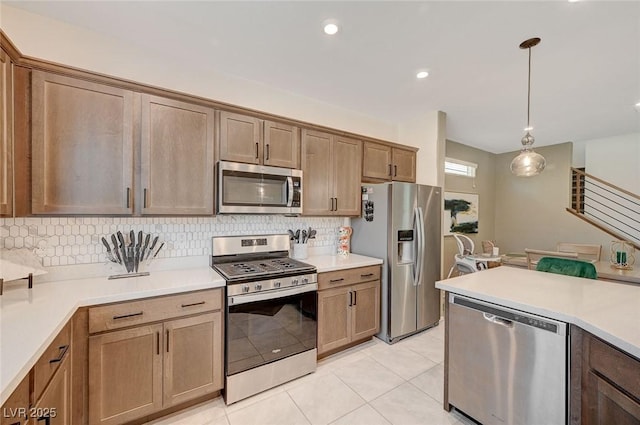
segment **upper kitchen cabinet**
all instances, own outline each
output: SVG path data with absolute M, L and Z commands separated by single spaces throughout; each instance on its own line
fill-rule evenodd
M 158 214 L 189 215 L 213 215 L 214 201 L 214 110 L 210 108 L 150 95 L 142 95 L 141 132 L 141 165 L 142 213 L 146 215 Z
M 39 71 L 32 71 L 32 214 L 131 214 L 133 210 L 133 159 L 134 93 L 124 89 Z
M 12 105 L 13 101 L 12 92 L 12 72 L 11 63 L 9 58 L 4 51 L 0 49 L 0 216 L 7 216 L 12 215 L 13 211 L 12 200 L 13 196 L 12 147 L 12 113 L 13 109 Z
M 407 150 L 393 147 L 392 150 L 392 159 L 393 171 L 392 180 L 397 181 L 416 183 L 416 152 L 411 150 Z
M 299 129 L 296 127 L 270 121 L 266 121 L 245 115 L 222 111 L 220 115 L 220 127 L 219 156 L 221 160 L 275 166 L 289 168 L 299 168 L 300 163 L 299 156 L 300 148 Z
M 264 121 L 264 147 L 263 156 L 265 165 L 296 169 L 300 169 L 300 147 L 299 128 L 297 127 L 270 121 Z
M 363 159 L 362 180 L 366 182 L 397 181 L 412 182 L 416 182 L 416 155 L 415 151 L 372 142 L 365 142 L 363 149 Z
M 362 141 L 310 130 L 303 129 L 302 134 L 303 205 L 303 215 L 327 215 L 356 216 L 360 214 L 361 196 L 360 192 L 361 158 Z

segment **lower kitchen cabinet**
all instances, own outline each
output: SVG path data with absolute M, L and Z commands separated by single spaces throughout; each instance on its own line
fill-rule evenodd
M 571 353 L 572 359 L 570 408 L 571 412 L 570 423 L 574 425 L 607 425 L 611 424 L 622 425 L 640 425 L 640 360 L 633 357 L 613 347 L 587 332 L 572 325 Z
M 89 336 L 89 423 L 108 425 L 125 423 L 157 413 L 163 410 L 220 390 L 223 386 L 223 369 L 221 289 L 210 290 L 97 307 L 89 310 L 90 331 L 126 327 Z M 138 323 L 148 317 L 153 323 Z
M 44 422 L 47 425 L 72 425 L 71 416 L 71 364 L 69 356 L 65 355 L 61 363 L 40 399 L 32 410 L 33 415 L 36 419 L 31 420 L 38 423 Z
M 72 425 L 71 408 L 71 351 L 71 327 L 68 323 L 56 337 L 16 389 L 2 407 L 0 414 L 0 425 L 15 425 L 36 424 L 59 425 Z
M 223 379 L 220 359 L 222 359 L 222 312 L 217 312 L 168 322 L 164 324 L 166 353 L 164 360 L 164 388 L 163 407 L 169 407 L 223 388 Z
M 162 337 L 163 325 L 159 324 L 112 332 L 89 337 L 89 423 L 94 424 L 120 424 L 152 413 L 162 408 Z
M 29 410 L 30 388 L 30 377 L 26 376 L 3 405 L 0 416 L 0 425 L 23 425 L 27 424 Z
M 329 354 L 372 336 L 379 331 L 380 309 L 380 266 L 372 266 L 363 268 L 351 269 L 319 274 L 318 307 L 318 356 Z

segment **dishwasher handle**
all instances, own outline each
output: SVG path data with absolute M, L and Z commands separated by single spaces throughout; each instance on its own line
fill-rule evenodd
M 484 313 L 483 314 L 483 318 L 488 321 L 492 323 L 504 326 L 508 328 L 512 328 L 513 326 L 513 321 L 502 318 L 492 314 Z

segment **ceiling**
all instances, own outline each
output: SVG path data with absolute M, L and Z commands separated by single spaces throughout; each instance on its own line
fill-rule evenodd
M 640 132 L 640 108 L 633 106 L 640 101 L 640 1 L 512 1 L 506 2 L 462 1 L 348 1 L 336 2 L 314 1 L 242 1 L 218 2 L 158 1 L 2 2 L 113 37 L 156 53 L 171 52 L 173 59 L 188 61 L 189 65 L 245 78 L 347 108 L 384 121 L 398 123 L 415 118 L 426 111 L 439 110 L 447 112 L 447 138 L 496 153 L 518 149 L 526 122 L 527 52 L 517 47 L 523 40 L 536 36 L 543 40 L 532 51 L 532 83 L 531 114 L 537 146 Z M 342 29 L 333 37 L 322 32 L 322 22 L 334 18 Z M 422 81 L 415 78 L 417 70 L 426 69 L 431 75 Z

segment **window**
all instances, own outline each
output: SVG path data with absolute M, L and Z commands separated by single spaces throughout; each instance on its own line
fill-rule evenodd
M 474 178 L 476 175 L 477 164 L 456 159 L 450 158 L 445 158 L 445 173 L 448 174 L 463 176 Z

